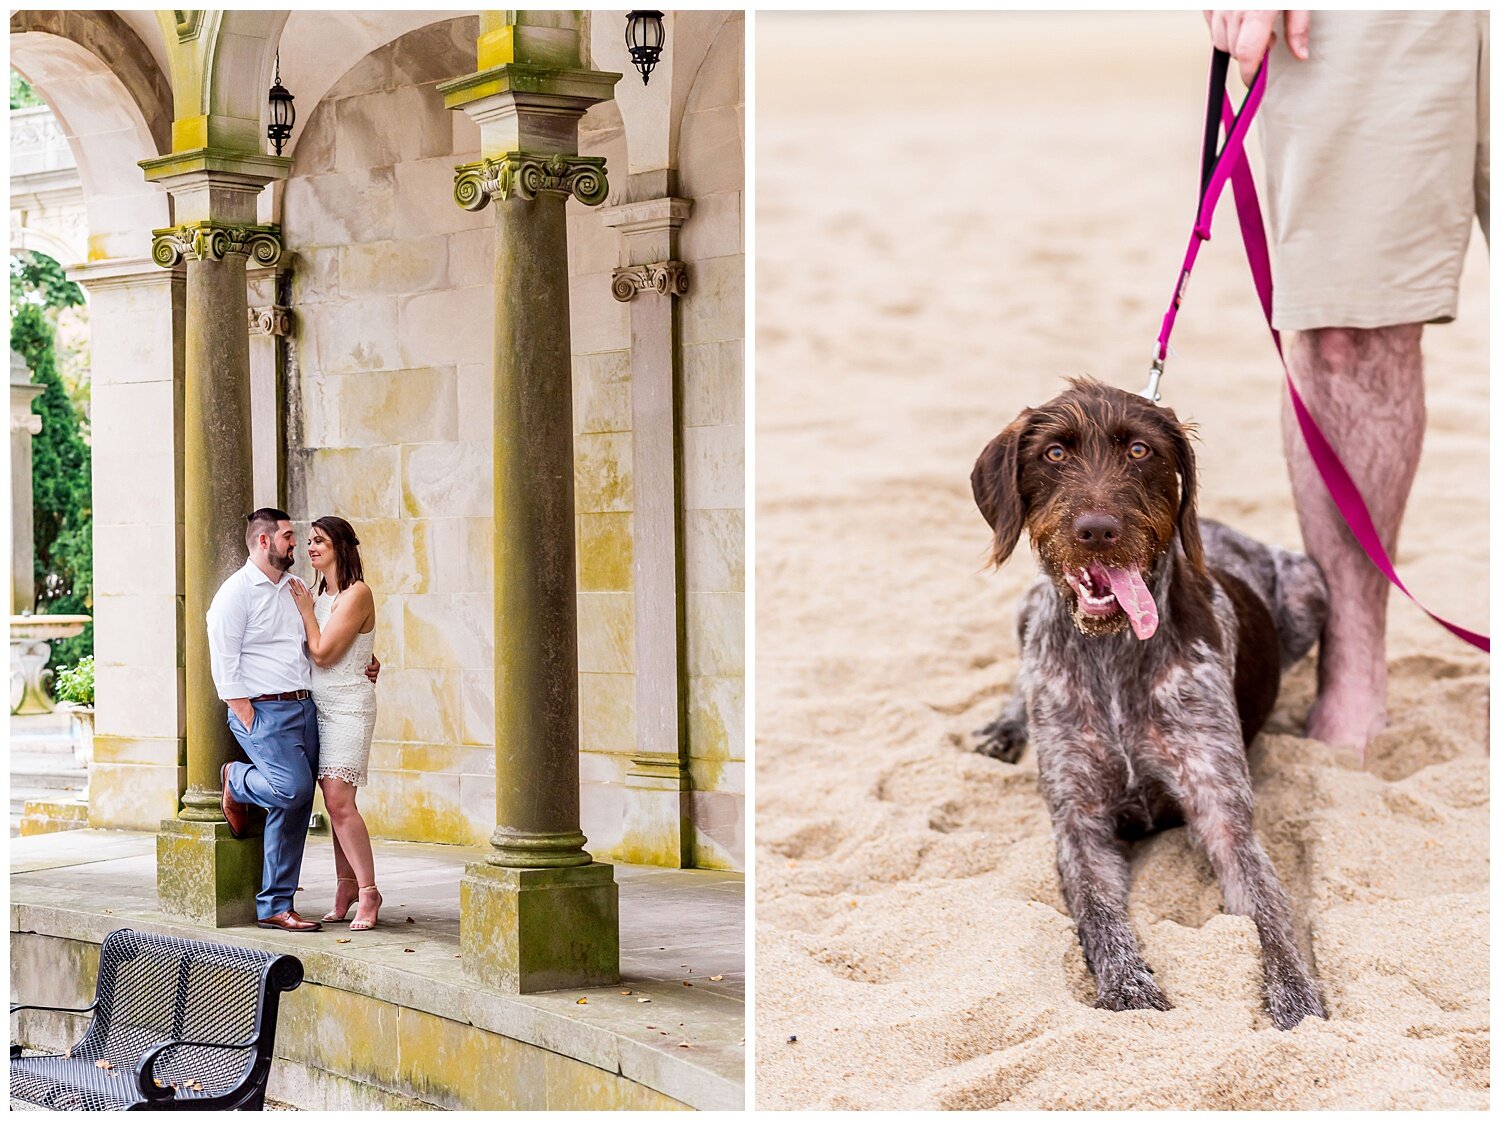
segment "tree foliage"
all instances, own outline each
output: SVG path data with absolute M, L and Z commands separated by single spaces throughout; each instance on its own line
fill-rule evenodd
M 85 435 L 83 419 L 70 400 L 55 364 L 56 315 L 60 309 L 83 303 L 80 287 L 67 280 L 59 263 L 41 254 L 22 251 L 11 258 L 11 347 L 21 355 L 32 372 L 32 381 L 44 388 L 31 407 L 42 419 L 42 430 L 33 440 L 33 506 L 37 613 L 90 614 L 92 609 L 91 454 Z M 90 624 L 79 637 L 53 642 L 51 665 L 72 664 L 92 653 L 93 628 Z
M 44 104 L 43 100 L 18 72 L 13 69 L 10 72 L 10 109 L 16 109 L 37 106 Z

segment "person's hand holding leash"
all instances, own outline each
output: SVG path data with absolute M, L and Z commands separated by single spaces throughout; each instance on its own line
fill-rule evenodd
M 1275 37 L 1274 26 L 1280 10 L 1206 10 L 1204 14 L 1215 47 L 1232 55 L 1240 64 L 1242 79 L 1249 85 Z M 1285 11 L 1287 46 L 1296 58 L 1305 60 L 1309 57 L 1308 46 L 1309 11 Z

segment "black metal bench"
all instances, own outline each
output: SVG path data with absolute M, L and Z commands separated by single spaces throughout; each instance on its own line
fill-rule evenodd
M 102 946 L 95 1001 L 83 1010 L 12 1004 L 11 1013 L 27 1009 L 60 1012 L 94 1012 L 87 1033 L 66 1055 L 23 1055 L 20 1046 L 11 1045 L 10 1094 L 13 1099 L 55 1110 L 193 1109 L 262 1109 L 272 1059 L 279 995 L 300 985 L 304 968 L 296 957 L 122 929 L 109 933 Z

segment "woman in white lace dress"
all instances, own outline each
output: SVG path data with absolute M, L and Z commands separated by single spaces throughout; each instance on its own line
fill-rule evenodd
M 332 911 L 323 917 L 325 922 L 342 922 L 356 902 L 359 907 L 349 929 L 364 930 L 375 926 L 383 899 L 375 884 L 373 856 L 368 830 L 356 804 L 356 789 L 366 783 L 376 715 L 375 688 L 363 672 L 372 655 L 376 620 L 373 593 L 364 581 L 357 537 L 350 523 L 334 515 L 314 520 L 308 543 L 308 556 L 319 577 L 315 597 L 301 581 L 291 580 L 291 592 L 304 621 L 308 649 L 313 661 L 311 687 L 319 731 L 318 780 L 330 818 L 338 882 Z

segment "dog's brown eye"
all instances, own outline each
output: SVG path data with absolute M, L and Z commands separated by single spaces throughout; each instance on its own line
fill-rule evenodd
M 1061 462 L 1066 456 L 1066 451 L 1060 444 L 1051 444 L 1045 449 L 1043 454 L 1045 459 L 1051 462 Z
M 1132 459 L 1141 460 L 1147 457 L 1151 454 L 1151 449 L 1147 445 L 1140 441 L 1133 441 L 1128 448 L 1128 453 Z

